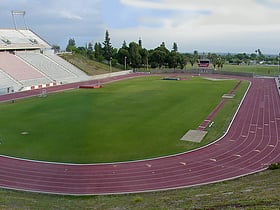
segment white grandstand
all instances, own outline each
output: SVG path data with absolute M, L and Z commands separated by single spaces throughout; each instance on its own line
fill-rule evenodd
M 88 80 L 91 78 L 80 70 L 55 54 L 50 45 L 32 31 L 28 29 L 0 29 L 0 94 L 20 91 L 51 86 L 61 84 L 70 83 Z

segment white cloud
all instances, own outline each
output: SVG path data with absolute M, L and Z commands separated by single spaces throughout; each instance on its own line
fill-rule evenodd
M 248 51 L 252 50 L 258 46 L 270 52 L 277 50 L 275 44 L 276 40 L 280 41 L 278 37 L 280 37 L 280 23 L 278 18 L 280 14 L 280 10 L 274 7 L 269 7 L 257 0 L 210 0 L 163 0 L 153 1 L 131 0 L 120 0 L 123 4 L 147 10 L 151 9 L 168 13 L 166 17 L 158 16 L 140 17 L 145 21 L 139 22 L 143 24 L 134 28 L 129 28 L 122 30 L 114 29 L 114 35 L 120 39 L 126 37 L 134 39 L 141 36 L 143 40 L 143 44 L 154 45 L 164 41 L 171 46 L 174 41 L 182 46 L 181 50 L 186 50 L 191 51 L 192 49 L 225 51 L 238 50 Z M 146 22 L 150 20 L 162 24 L 157 27 L 147 27 Z M 271 3 L 279 3 L 279 0 L 265 0 Z M 172 11 L 171 15 L 167 12 Z
M 206 51 L 237 51 L 235 50 L 249 51 L 257 45 L 264 51 L 277 52 L 277 44 L 280 40 L 280 22 L 278 18 L 280 15 L 280 0 L 159 0 L 85 0 L 81 1 L 71 0 L 37 0 L 31 3 L 29 0 L 1 0 L 0 15 L 2 27 L 7 27 L 8 23 L 12 27 L 12 22 L 10 11 L 18 9 L 27 11 L 26 19 L 28 25 L 39 34 L 52 43 L 66 43 L 70 37 L 79 37 L 83 40 L 82 45 L 85 41 L 102 42 L 104 38 L 105 29 L 109 30 L 112 43 L 114 47 L 120 47 L 124 39 L 128 42 L 133 41 L 137 41 L 140 36 L 143 42 L 143 46 L 147 48 L 152 48 L 157 46 L 163 41 L 171 48 L 174 41 L 178 43 L 180 51 L 191 51 L 195 49 Z
M 64 18 L 72 20 L 82 20 L 83 18 L 81 16 L 73 14 L 67 11 L 61 11 L 60 14 L 61 17 Z

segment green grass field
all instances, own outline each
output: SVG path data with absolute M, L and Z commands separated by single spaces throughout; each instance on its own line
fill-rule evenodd
M 196 77 L 183 81 L 165 81 L 157 77 L 143 77 L 107 84 L 101 89 L 79 89 L 62 93 L 51 94 L 44 98 L 37 97 L 23 100 L 12 103 L 6 103 L 0 104 L 1 117 L 0 122 L 0 154 L 40 160 L 81 163 L 90 163 L 134 160 L 172 154 L 195 148 L 214 140 L 221 132 L 226 125 L 224 118 L 230 119 L 247 86 L 246 82 L 241 85 L 239 95 L 236 99 L 229 102 L 224 115 L 218 119 L 213 130 L 202 144 L 184 142 L 179 140 L 189 129 L 196 129 L 220 101 L 223 94 L 228 92 L 239 82 L 234 80 L 222 81 L 211 81 Z
M 222 69 L 222 71 L 235 72 L 254 73 L 254 75 L 271 76 L 278 76 L 280 73 L 279 68 L 278 66 L 260 65 L 237 65 L 225 64 L 223 68 Z M 186 69 L 190 69 L 197 68 L 197 67 L 196 63 L 193 68 L 189 63 L 186 67 Z M 210 65 L 210 68 L 214 68 L 213 65 Z M 217 71 L 221 70 L 221 69 L 217 69 Z

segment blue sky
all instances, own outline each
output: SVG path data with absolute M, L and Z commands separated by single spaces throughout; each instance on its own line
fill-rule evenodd
M 192 52 L 196 49 L 200 52 L 242 52 L 251 53 L 258 49 L 265 53 L 279 54 L 280 48 L 280 0 L 79 0 L 0 0 L 0 28 L 13 28 L 11 10 L 22 10 L 26 11 L 25 19 L 28 27 L 40 35 L 50 43 L 60 45 L 63 49 L 67 44 L 69 38 L 74 38 L 78 46 L 84 46 L 88 42 L 103 42 L 106 29 L 108 30 L 114 47 L 120 48 L 124 40 L 128 43 L 132 41 L 137 41 L 141 36 L 143 46 L 148 49 L 157 47 L 163 41 L 169 49 L 176 41 L 180 52 Z M 15 19 L 18 27 L 23 26 L 23 19 L 19 16 Z

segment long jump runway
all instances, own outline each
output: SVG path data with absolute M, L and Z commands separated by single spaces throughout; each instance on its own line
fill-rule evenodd
M 98 194 L 112 194 L 142 192 L 181 188 L 186 187 L 212 183 L 235 178 L 260 171 L 266 169 L 271 163 L 280 162 L 280 97 L 274 80 L 270 79 L 251 79 L 252 84 L 229 130 L 223 138 L 208 146 L 194 151 L 172 156 L 149 160 L 123 163 L 101 164 L 92 164 L 78 165 L 72 164 L 58 164 L 38 162 L 23 160 L 0 156 L 0 187 L 9 189 L 56 194 L 87 195 Z

